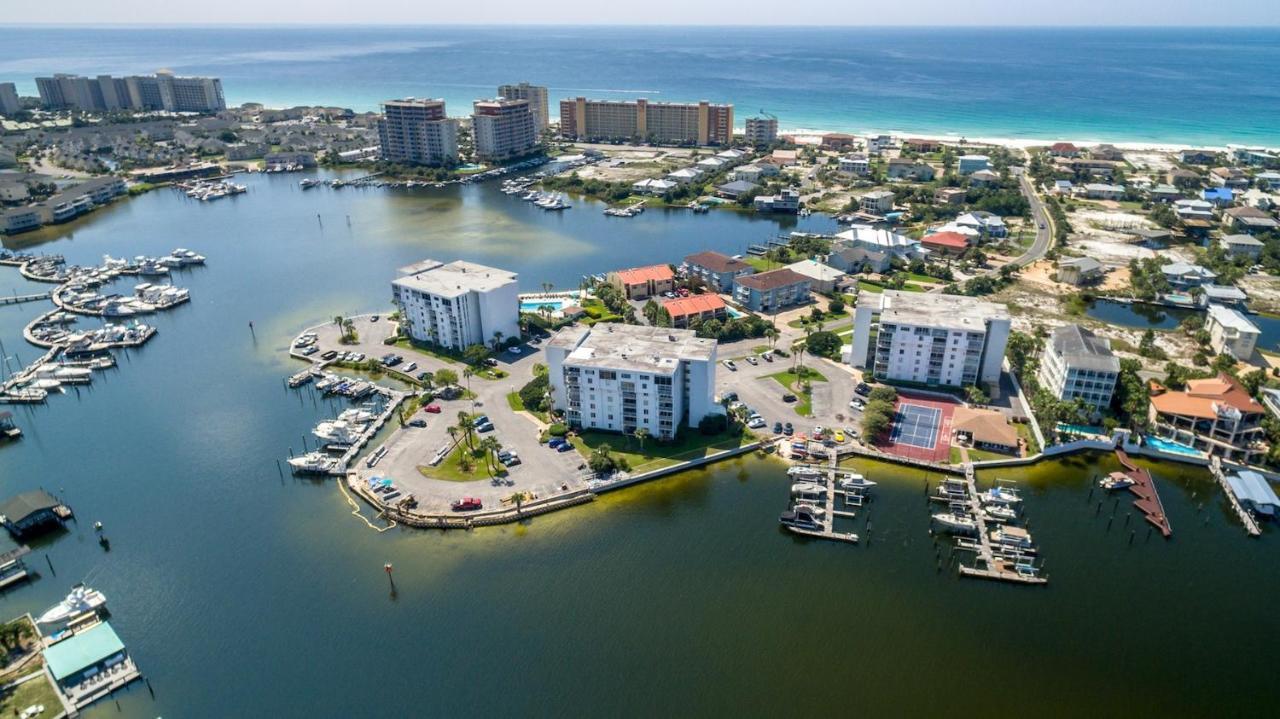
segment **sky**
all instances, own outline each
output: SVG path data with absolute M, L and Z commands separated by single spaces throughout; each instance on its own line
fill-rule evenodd
M 1280 3 L 1275 0 L 993 0 L 913 0 L 889 3 L 882 0 L 808 0 L 793 6 L 773 0 L 649 0 L 641 4 L 592 0 L 488 0 L 482 3 L 463 3 L 444 0 L 221 0 L 203 3 L 174 0 L 63 0 L 47 3 L 0 0 L 0 24 L 115 24 L 138 25 L 177 24 L 521 24 L 820 25 L 997 25 L 1030 26 L 1280 25 Z

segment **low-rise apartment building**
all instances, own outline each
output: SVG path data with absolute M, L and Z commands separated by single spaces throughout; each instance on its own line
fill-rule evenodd
M 715 294 L 702 294 L 665 300 L 662 305 L 670 317 L 672 326 L 678 328 L 689 328 L 693 323 L 702 322 L 714 319 L 723 321 L 728 318 L 727 306 L 722 298 Z
M 719 293 L 727 293 L 732 292 L 735 279 L 739 277 L 755 273 L 755 268 L 744 261 L 713 251 L 705 251 L 684 257 L 684 272 L 691 277 L 698 277 L 712 290 Z
M 1097 337 L 1094 333 L 1077 325 L 1067 325 L 1055 329 L 1050 336 L 1041 355 L 1037 378 L 1041 386 L 1059 399 L 1070 403 L 1079 398 L 1098 412 L 1109 408 L 1120 369 L 1119 360 L 1111 351 L 1109 340 Z
M 425 260 L 399 269 L 397 278 L 392 282 L 393 299 L 400 311 L 405 328 L 412 339 L 461 351 L 472 344 L 488 346 L 497 338 L 520 337 L 519 318 L 518 275 L 513 272 L 459 260 L 447 264 L 433 260 Z
M 852 342 L 847 361 L 876 379 L 928 385 L 960 386 L 998 382 L 1010 328 L 1010 316 L 1005 306 L 971 297 L 886 290 L 881 293 L 861 292 L 856 306 Z
M 809 301 L 811 280 L 785 267 L 767 272 L 736 277 L 733 293 L 734 301 L 752 311 L 764 313 L 774 312 Z
M 714 400 L 717 345 L 715 339 L 701 339 L 691 330 L 607 323 L 592 327 L 576 326 L 562 330 L 547 343 L 546 355 L 553 408 L 564 413 L 565 420 L 571 427 L 617 432 L 629 435 L 642 428 L 659 441 L 674 439 L 682 425 L 696 427 L 705 416 L 724 412 Z
M 609 273 L 606 278 L 607 282 L 617 288 L 628 300 L 638 300 L 661 295 L 674 289 L 675 283 L 675 274 L 669 265 L 658 264 L 649 266 L 619 270 Z

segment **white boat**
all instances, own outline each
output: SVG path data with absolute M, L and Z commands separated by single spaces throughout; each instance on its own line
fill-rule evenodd
M 808 481 L 815 481 L 810 478 L 819 478 L 825 481 L 826 477 L 826 471 L 818 467 L 802 466 L 793 466 L 788 469 L 788 475 L 795 478 L 802 478 Z
M 786 526 L 796 527 L 804 529 L 814 529 L 820 526 L 819 516 L 813 512 L 813 508 L 806 505 L 799 505 L 781 514 L 779 522 Z
M 377 415 L 370 411 L 356 408 L 352 408 L 343 411 L 338 415 L 338 420 L 353 424 L 367 424 L 375 420 Z
M 92 380 L 92 369 L 65 366 L 55 363 L 46 363 L 35 370 L 35 376 L 42 378 L 51 378 L 63 383 L 86 383 Z
M 857 473 L 853 473 L 844 476 L 839 480 L 838 485 L 843 489 L 849 490 L 854 489 L 867 489 L 876 486 L 877 482 L 866 479 L 863 475 Z
M 978 495 L 981 502 L 985 504 L 1000 504 L 1007 505 L 1019 503 L 1021 499 L 1016 492 L 1010 489 L 998 487 L 994 487 L 989 490 Z
M 933 520 L 948 530 L 958 532 L 977 532 L 977 525 L 976 521 L 967 516 L 956 514 L 952 512 L 945 513 L 936 513 L 931 516 Z
M 1017 516 L 1016 511 L 1010 507 L 996 504 L 989 504 L 982 509 L 989 519 L 995 521 L 1004 522 L 1013 521 Z
M 1029 549 L 1033 546 L 1031 535 L 1025 529 L 1018 527 L 1001 527 L 990 532 L 989 536 L 992 542 L 1009 547 L 1014 547 L 1020 549 Z
M 320 422 L 312 432 L 316 437 L 327 444 L 350 445 L 358 441 L 364 430 L 364 426 L 351 423 L 341 420 Z
M 322 452 L 311 452 L 300 456 L 291 458 L 287 461 L 294 472 L 322 474 L 329 473 L 338 466 L 338 460 Z
M 1135 484 L 1135 481 L 1127 475 L 1121 472 L 1113 472 L 1098 482 L 1100 488 L 1108 491 L 1112 491 L 1125 489 Z
M 105 596 L 99 591 L 90 589 L 82 584 L 76 584 L 65 599 L 46 610 L 37 620 L 37 624 L 48 625 L 57 625 L 88 612 L 93 612 L 105 607 L 106 601 Z
M 129 266 L 129 262 L 122 258 L 113 258 L 109 255 L 103 255 L 103 268 L 110 270 L 119 270 L 127 268 Z
M 189 265 L 204 264 L 206 260 L 204 256 L 196 253 L 188 249 L 182 248 L 177 248 L 170 255 L 179 259 L 184 266 Z
M 821 496 L 825 494 L 825 488 L 816 484 L 805 482 L 800 482 L 792 485 L 790 493 L 794 496 L 803 496 L 808 497 Z

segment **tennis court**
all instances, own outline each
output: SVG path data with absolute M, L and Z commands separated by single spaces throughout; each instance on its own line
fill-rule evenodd
M 895 414 L 890 440 L 893 444 L 906 445 L 933 450 L 937 442 L 942 412 L 940 408 L 906 403 L 899 405 Z

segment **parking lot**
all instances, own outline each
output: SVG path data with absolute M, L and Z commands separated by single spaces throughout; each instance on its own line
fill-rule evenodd
M 732 371 L 721 364 L 717 371 L 716 393 L 721 396 L 728 392 L 736 392 L 740 400 L 760 414 L 766 422 L 765 431 L 772 431 L 775 422 L 791 422 L 798 432 L 811 432 L 816 425 L 849 429 L 856 435 L 860 425 L 860 414 L 848 406 L 859 378 L 851 369 L 825 359 L 805 358 L 805 364 L 826 377 L 826 382 L 813 381 L 811 398 L 812 416 L 804 417 L 797 413 L 798 402 L 787 402 L 782 398 L 786 394 L 796 394 L 768 375 L 791 369 L 793 358 L 779 356 L 771 363 L 760 360 L 754 365 L 742 360 L 734 360 L 738 371 Z

